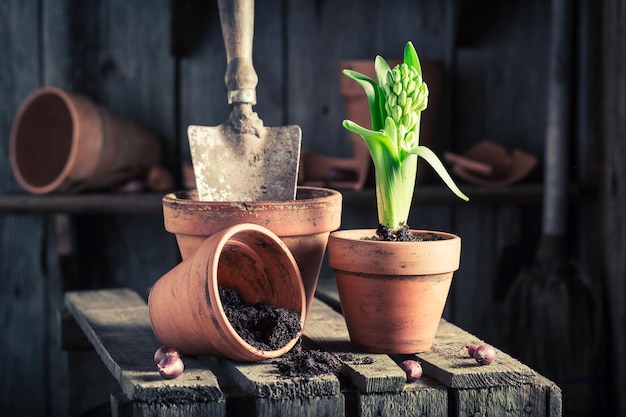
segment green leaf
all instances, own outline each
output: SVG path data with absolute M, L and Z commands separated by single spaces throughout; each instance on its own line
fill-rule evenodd
M 385 98 L 381 94 L 380 89 L 374 80 L 367 76 L 356 71 L 345 69 L 341 72 L 358 83 L 364 90 L 368 99 L 370 110 L 372 129 L 377 130 L 381 129 L 382 127 L 384 116 L 384 104 L 380 101 Z
M 404 62 L 408 65 L 416 69 L 421 78 L 422 74 L 421 65 L 417 54 L 415 48 L 410 40 L 405 47 L 404 54 Z
M 350 120 L 344 120 L 343 123 L 344 128 L 362 137 L 368 145 L 372 158 L 375 162 L 376 158 L 382 158 L 383 156 L 378 155 L 379 149 L 381 149 L 390 156 L 388 156 L 389 158 L 396 159 L 398 154 L 394 144 L 384 131 L 375 131 L 367 129 Z
M 391 70 L 388 64 L 379 54 L 375 60 L 375 70 L 377 81 L 379 86 L 383 86 L 386 82 L 387 78 L 387 73 Z
M 458 188 L 442 163 L 434 152 L 425 146 L 418 146 L 409 152 L 415 154 L 427 161 L 452 192 L 465 201 L 469 201 L 469 198 Z

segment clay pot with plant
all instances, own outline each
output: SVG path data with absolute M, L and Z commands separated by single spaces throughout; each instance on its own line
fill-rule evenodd
M 419 156 L 429 164 L 455 194 L 464 200 L 469 199 L 456 185 L 435 153 L 430 148 L 419 144 L 420 118 L 428 103 L 428 87 L 423 79 L 419 59 L 412 43 L 408 42 L 404 51 L 404 61 L 392 69 L 382 57 L 377 56 L 375 62 L 376 81 L 361 73 L 346 69 L 342 73 L 362 86 L 368 98 L 372 129 L 367 129 L 350 120 L 344 120 L 343 127 L 364 139 L 374 164 L 379 229 L 338 230 L 330 234 L 328 245 L 328 263 L 334 271 L 342 309 L 353 345 L 360 350 L 384 353 L 418 353 L 431 348 L 444 309 L 454 272 L 458 269 L 460 261 L 461 239 L 454 234 L 436 231 L 410 229 L 408 221 L 417 175 L 417 161 Z

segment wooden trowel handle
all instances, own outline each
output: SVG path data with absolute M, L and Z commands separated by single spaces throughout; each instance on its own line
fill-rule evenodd
M 227 58 L 227 67 L 225 77 L 225 82 L 228 92 L 228 104 L 245 103 L 256 104 L 256 88 L 258 81 L 258 77 L 253 65 L 252 58 L 254 23 L 254 0 L 218 0 L 219 13 Z

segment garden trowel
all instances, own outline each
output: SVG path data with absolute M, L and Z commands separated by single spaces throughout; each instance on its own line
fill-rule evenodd
M 256 104 L 256 86 L 259 81 L 252 62 L 252 50 L 254 23 L 254 0 L 218 0 L 219 11 L 227 58 L 227 66 L 225 80 L 231 113 L 226 123 L 213 127 L 191 125 L 188 129 L 188 135 L 199 201 L 282 201 L 295 199 L 302 134 L 299 126 L 266 127 L 251 107 Z

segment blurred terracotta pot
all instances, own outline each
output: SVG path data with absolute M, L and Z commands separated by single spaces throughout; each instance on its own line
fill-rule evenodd
M 31 94 L 21 106 L 14 121 L 10 137 L 10 162 L 14 175 L 21 186 L 30 193 L 71 192 L 106 188 L 145 174 L 151 166 L 159 162 L 161 152 L 158 140 L 151 132 L 134 122 L 119 116 L 97 105 L 86 97 L 54 87 L 44 87 Z
M 326 249 L 329 233 L 340 226 L 341 219 L 342 195 L 337 191 L 323 188 L 307 187 L 298 187 L 296 200 L 273 202 L 216 202 L 198 201 L 197 191 L 184 191 L 167 194 L 163 199 L 163 206 L 165 229 L 175 234 L 182 258 L 185 259 L 192 255 L 207 237 L 230 226 L 241 223 L 253 223 L 266 227 L 281 238 L 295 258 L 302 276 L 307 300 L 307 312 L 310 308 L 319 277 L 322 262 Z
M 213 234 L 200 245 L 196 252 L 159 279 L 151 289 L 148 302 L 151 325 L 156 336 L 165 345 L 172 346 L 186 354 L 222 356 L 241 361 L 255 361 L 278 357 L 290 350 L 298 340 L 299 334 L 278 350 L 264 351 L 254 347 L 241 338 L 231 325 L 224 311 L 219 293 L 219 287 L 234 289 L 239 293 L 241 299 L 249 303 L 264 302 L 293 310 L 300 314 L 300 326 L 304 325 L 306 310 L 305 294 L 297 264 L 285 245 L 275 234 L 260 226 L 252 224 L 239 224 Z
M 459 268 L 461 240 L 457 235 L 413 229 L 412 233 L 437 239 L 412 242 L 395 242 L 368 240 L 364 239 L 376 235 L 375 229 L 339 230 L 330 234 L 328 245 L 328 262 L 334 271 L 342 310 L 352 342 L 356 348 L 367 352 L 405 354 L 424 352 L 431 348 L 445 305 L 454 272 Z

